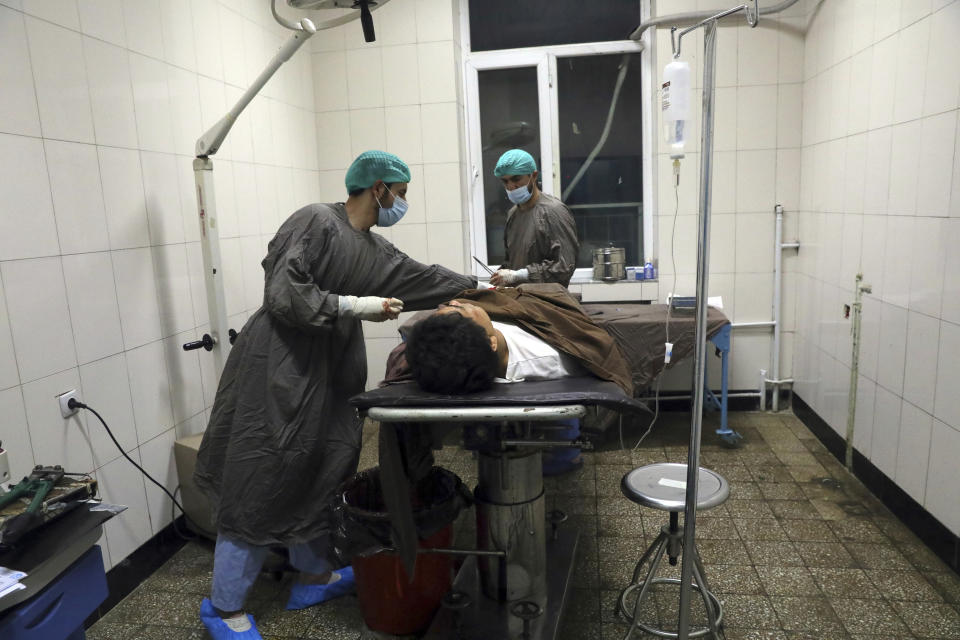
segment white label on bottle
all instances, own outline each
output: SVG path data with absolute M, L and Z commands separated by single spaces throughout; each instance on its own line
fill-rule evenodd
M 686 482 L 684 481 L 674 480 L 666 478 L 662 478 L 659 480 L 659 484 L 665 486 L 682 489 L 686 489 Z

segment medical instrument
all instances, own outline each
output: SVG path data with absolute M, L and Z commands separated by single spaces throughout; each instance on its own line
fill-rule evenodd
M 81 501 L 89 499 L 96 494 L 97 481 L 85 475 L 66 473 L 60 465 L 46 466 L 37 465 L 28 477 L 24 478 L 7 493 L 0 495 L 0 547 L 7 547 L 15 544 L 26 534 L 65 513 Z
M 211 157 L 216 154 L 238 117 L 283 64 L 291 58 L 315 32 L 338 26 L 360 18 L 365 38 L 369 42 L 375 39 L 371 11 L 383 7 L 389 0 L 372 1 L 360 0 L 346 4 L 344 0 L 287 0 L 292 7 L 306 9 L 355 9 L 348 14 L 316 23 L 305 17 L 295 22 L 279 15 L 275 0 L 271 0 L 271 9 L 275 20 L 282 26 L 293 31 L 261 72 L 224 116 L 198 138 L 195 149 L 196 156 L 193 162 L 205 283 L 210 329 L 201 342 L 213 344 L 208 350 L 213 353 L 215 371 L 218 378 L 222 372 L 232 342 L 221 338 L 228 335 L 227 311 L 223 277 L 216 203 L 214 195 L 213 164 Z
M 477 262 L 488 274 L 492 275 L 496 272 L 492 269 L 483 262 L 479 260 L 476 256 L 472 256 L 473 260 Z
M 29 477 L 25 478 L 8 492 L 0 497 L 0 511 L 24 496 L 29 496 L 31 500 L 30 505 L 25 509 L 24 514 L 34 514 L 38 512 L 47 495 L 64 475 L 64 471 L 61 466 L 45 467 L 38 465 L 34 469 Z
M 593 279 L 609 282 L 623 280 L 625 277 L 625 249 L 612 246 L 597 248 L 593 254 Z

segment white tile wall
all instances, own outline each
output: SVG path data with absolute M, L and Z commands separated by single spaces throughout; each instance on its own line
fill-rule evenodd
M 125 48 L 126 42 L 122 4 L 121 0 L 78 0 L 79 20 L 81 32 L 85 34 Z
M 67 469 L 81 473 L 92 471 L 94 467 L 84 414 L 79 413 L 67 419 L 62 419 L 56 395 L 74 389 L 82 394 L 78 370 L 73 368 L 50 376 L 24 384 L 22 390 L 34 460 L 40 464 L 49 464 L 54 461 Z
M 150 241 L 140 157 L 138 151 L 106 147 L 97 147 L 101 179 L 111 250 L 150 246 Z
M 27 16 L 26 21 L 27 33 L 30 46 L 30 58 L 33 71 L 42 130 L 44 137 L 90 143 L 95 142 L 89 92 L 80 37 L 79 33 Z
M 422 136 L 420 117 L 420 106 L 416 105 L 407 106 L 387 107 L 385 110 L 386 150 L 397 155 L 409 164 L 418 164 L 422 162 Z M 422 182 L 417 186 L 422 188 Z
M 933 420 L 932 416 L 907 401 L 903 401 L 902 406 L 895 479 L 898 485 L 919 503 L 923 505 L 926 485 Z
M 836 304 L 830 286 L 839 286 L 844 301 L 851 297 L 851 275 L 859 269 L 872 290 L 863 303 L 856 447 L 895 482 L 956 533 L 960 533 L 960 505 L 941 487 L 949 483 L 949 455 L 955 455 L 960 411 L 955 390 L 960 380 L 955 354 L 960 352 L 959 262 L 951 248 L 960 240 L 960 227 L 952 219 L 960 202 L 960 177 L 957 126 L 960 101 L 960 68 L 956 64 L 958 40 L 951 36 L 960 17 L 960 2 L 828 1 L 820 5 L 805 38 L 806 74 L 803 86 L 800 248 L 797 300 L 799 317 L 795 361 L 813 371 L 802 371 L 804 380 L 839 380 L 829 350 L 836 347 L 838 359 L 849 346 L 849 337 L 806 320 L 805 307 Z M 799 392 L 825 420 L 838 413 L 827 392 L 804 381 L 796 385 Z M 846 100 L 846 118 L 836 118 L 838 105 Z M 824 308 L 818 315 L 824 322 L 832 313 Z M 842 207 L 834 210 L 838 188 Z
M 59 249 L 43 145 L 40 139 L 0 134 L 0 173 L 5 177 L 0 183 L 0 199 L 4 204 L 4 215 L 0 216 L 0 260 L 56 255 Z
M 150 526 L 143 478 L 139 471 L 123 457 L 116 459 L 97 470 L 96 475 L 103 500 L 108 503 L 124 505 L 129 508 L 119 516 L 112 519 L 105 524 L 105 528 L 113 562 L 118 562 L 117 558 L 124 558 L 151 537 L 152 533 Z M 143 461 L 138 450 L 134 450 L 129 454 L 132 459 L 142 465 Z
M 454 61 L 454 43 L 449 40 L 439 42 L 417 44 L 418 65 L 421 103 L 431 103 L 452 102 L 457 100 L 456 71 Z
M 81 365 L 79 369 L 80 378 L 83 389 L 83 401 L 104 417 L 114 436 L 126 452 L 137 448 L 138 440 L 129 385 L 129 377 L 125 356 L 122 352 L 112 356 Z M 100 422 L 93 413 L 85 413 L 89 433 L 95 467 L 100 467 L 122 455 L 113 442 Z
M 172 494 L 179 484 L 173 450 L 176 433 L 175 429 L 170 429 L 141 445 L 140 452 L 145 470 Z M 148 514 L 152 533 L 157 534 L 171 522 L 172 502 L 165 492 L 149 481 L 144 484 L 148 506 Z
M 364 151 L 376 149 L 384 149 L 387 143 L 386 139 L 385 116 L 384 109 L 380 108 L 366 109 L 353 110 L 349 112 L 351 149 L 350 158 L 351 160 Z
M 72 0 L 25 0 L 22 4 L 22 9 L 26 13 L 74 30 L 79 30 L 79 18 L 76 3 Z
M 174 423 L 178 424 L 203 413 L 205 407 L 200 366 L 200 354 L 196 351 L 186 352 L 182 350 L 182 344 L 198 339 L 197 331 L 191 330 L 166 338 L 163 342 L 163 346 L 169 378 Z
M 420 103 L 420 81 L 418 49 L 417 45 L 410 44 L 397 46 L 383 46 L 382 51 L 382 57 L 384 100 L 386 106 L 411 105 Z
M 63 421 L 53 396 L 75 387 L 83 400 L 97 408 L 132 455 L 160 476 L 168 465 L 175 424 L 186 434 L 202 431 L 216 384 L 209 354 L 183 353 L 179 345 L 204 333 L 207 315 L 191 161 L 195 139 L 224 113 L 281 42 L 268 10 L 254 2 L 240 7 L 214 0 L 7 0 L 0 11 L 0 171 L 0 389 L 5 446 L 18 449 L 17 464 L 28 469 L 34 461 L 97 472 L 106 498 L 132 507 L 108 525 L 108 558 L 115 564 L 155 533 L 170 517 L 159 500 L 145 492 L 139 472 L 122 459 L 97 422 L 86 415 Z M 242 285 L 254 285 L 265 240 L 295 207 L 318 199 L 316 128 L 310 52 L 295 57 L 240 118 L 214 164 L 221 233 L 252 249 L 234 253 L 230 269 Z M 260 302 L 241 290 L 232 313 L 241 321 Z
M 944 281 L 940 318 L 960 325 L 960 252 L 951 250 L 947 252 L 947 256 L 943 273 Z M 960 219 L 951 219 L 944 222 L 943 231 L 943 241 L 946 247 L 956 247 L 960 239 Z
M 871 448 L 871 461 L 885 474 L 889 477 L 895 477 L 898 452 L 900 421 L 901 401 L 899 397 L 882 386 L 877 386 L 874 413 L 873 438 Z
M 894 122 L 905 122 L 919 117 L 922 113 L 924 93 L 920 84 L 922 80 L 920 71 L 927 62 L 931 20 L 928 18 L 915 23 L 900 31 L 897 46 L 896 58 L 897 58 L 895 83 L 896 89 L 894 101 Z M 908 5 L 922 4 L 915 2 L 909 2 Z M 908 86 L 916 90 L 905 90 Z
M 16 362 L 14 347 L 2 278 L 0 277 L 0 321 L 0 389 L 7 389 L 20 383 L 20 378 Z
M 17 480 L 28 475 L 35 465 L 21 389 L 16 387 L 0 391 L 0 409 L 5 417 L 3 437 L 4 448 L 8 451 L 8 461 L 10 465 L 10 476 L 12 480 Z
M 109 252 L 101 252 L 63 256 L 63 272 L 78 362 L 82 365 L 123 351 L 123 339 L 111 256 Z
M 948 112 L 922 119 L 918 166 L 919 172 L 917 214 L 921 216 L 947 216 L 949 211 L 953 158 L 955 149 L 956 113 Z
M 960 70 L 954 62 L 960 57 L 960 41 L 955 36 L 954 28 L 960 21 L 960 5 L 952 1 L 931 17 L 931 21 L 928 58 L 925 67 L 923 114 L 928 115 L 956 109 L 960 100 Z
M 172 153 L 176 150 L 173 135 L 173 128 L 167 80 L 167 68 L 166 63 L 132 52 L 129 59 L 139 145 L 142 149 L 161 152 Z
M 90 37 L 83 37 L 84 57 L 88 71 L 91 106 L 96 141 L 103 145 L 137 148 L 137 133 L 129 62 L 127 50 Z
M 952 531 L 960 530 L 960 513 L 957 508 L 956 485 L 953 481 L 956 471 L 956 461 L 960 455 L 960 432 L 939 420 L 934 420 L 931 438 L 928 472 L 926 485 L 927 489 L 925 505 L 928 510 Z
M 23 15 L 5 7 L 0 7 L 0 56 L 6 62 L 0 69 L 0 86 L 5 87 L 0 97 L 0 131 L 35 136 L 40 135 L 40 124 L 33 78 L 31 74 L 29 51 Z
M 77 366 L 77 361 L 68 308 L 61 261 L 59 257 L 12 261 L 0 263 L 0 273 L 3 279 L 7 306 L 20 377 L 24 383 Z
M 123 0 L 123 9 L 125 29 L 127 33 L 136 36 L 130 38 L 128 43 L 130 50 L 159 59 L 164 58 L 162 30 L 158 27 L 161 23 L 160 0 Z

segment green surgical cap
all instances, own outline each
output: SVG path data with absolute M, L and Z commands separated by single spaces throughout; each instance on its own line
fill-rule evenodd
M 400 158 L 393 154 L 381 151 L 371 150 L 362 153 L 355 159 L 347 171 L 345 183 L 348 194 L 357 190 L 369 188 L 378 180 L 382 180 L 386 183 L 404 183 L 410 181 L 410 172 L 408 166 Z
M 495 177 L 502 177 L 508 175 L 527 175 L 537 171 L 535 160 L 529 153 L 520 149 L 511 149 L 504 153 L 499 159 L 494 170 Z

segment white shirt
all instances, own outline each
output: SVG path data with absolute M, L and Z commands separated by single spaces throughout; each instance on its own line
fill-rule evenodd
M 508 349 L 508 359 L 505 379 L 496 379 L 500 382 L 517 382 L 525 380 L 548 380 L 581 375 L 585 371 L 574 358 L 560 352 L 541 339 L 512 324 L 493 321 L 492 326 L 504 336 Z

